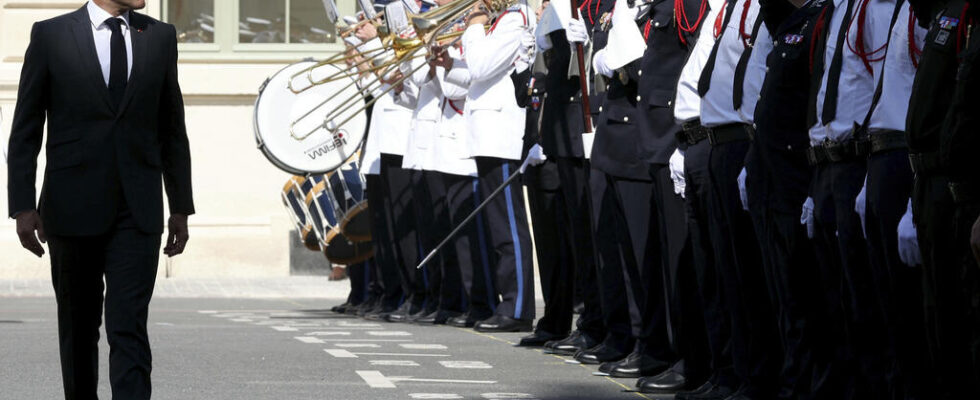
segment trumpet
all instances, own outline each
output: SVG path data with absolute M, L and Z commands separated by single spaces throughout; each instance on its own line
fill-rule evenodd
M 436 46 L 445 46 L 458 40 L 462 36 L 463 30 L 454 30 L 460 21 L 467 17 L 472 9 L 479 3 L 491 15 L 498 15 L 519 0 L 456 0 L 448 4 L 428 12 L 411 17 L 410 21 L 416 33 L 415 37 L 401 37 L 385 30 L 382 40 L 384 54 L 388 54 L 392 57 L 376 57 L 371 59 L 373 66 L 368 70 L 375 73 L 375 77 L 361 88 L 362 93 L 370 93 L 386 85 L 388 86 L 357 110 L 351 111 L 363 94 L 347 99 L 324 116 L 321 123 L 304 132 L 297 132 L 297 128 L 317 110 L 325 106 L 337 96 L 335 95 L 315 105 L 307 112 L 294 119 L 290 125 L 290 135 L 297 140 L 303 140 L 322 128 L 335 132 L 382 97 L 398 87 L 409 77 L 429 64 L 421 63 L 393 81 L 384 79 L 403 62 L 423 56 L 418 54 L 421 50 Z M 313 80 L 311 72 L 307 72 L 310 82 L 313 86 L 352 75 L 349 69 L 320 80 Z

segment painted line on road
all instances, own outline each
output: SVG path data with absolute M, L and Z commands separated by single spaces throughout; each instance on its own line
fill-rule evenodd
M 396 388 L 396 385 L 379 371 L 363 371 L 359 370 L 355 372 L 372 388 L 376 388 L 391 389 Z
M 342 348 L 380 348 L 380 345 L 376 344 L 368 343 L 335 343 L 334 346 Z
M 323 340 L 316 338 L 312 337 L 299 336 L 294 338 L 304 343 L 313 344 L 323 344 L 324 342 Z
M 417 367 L 421 366 L 417 362 L 409 360 L 370 360 L 371 366 L 386 366 L 409 367 Z
M 452 355 L 446 354 L 428 354 L 406 353 L 386 353 L 364 352 L 352 353 L 358 355 L 383 356 L 393 356 L 416 357 L 449 357 Z
M 345 349 L 324 349 L 325 352 L 336 358 L 358 358 L 358 356 Z
M 412 333 L 405 331 L 368 331 L 367 334 L 371 336 L 412 336 Z
M 412 340 L 402 339 L 335 339 L 326 338 L 322 339 L 319 339 L 325 342 L 341 342 L 345 341 L 356 342 L 409 342 Z
M 284 332 L 291 332 L 298 331 L 298 329 L 296 328 L 285 326 L 272 326 L 271 328 L 277 331 Z
M 439 344 L 426 344 L 408 343 L 403 344 L 399 344 L 399 346 L 405 349 L 414 350 L 447 350 L 448 348 L 447 346 Z

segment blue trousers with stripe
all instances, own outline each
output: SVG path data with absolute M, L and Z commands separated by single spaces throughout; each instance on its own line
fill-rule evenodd
M 510 184 L 502 194 L 492 200 L 482 213 L 487 225 L 487 232 L 492 245 L 493 285 L 502 300 L 494 313 L 520 320 L 533 320 L 535 315 L 534 298 L 533 253 L 523 193 L 520 184 Z M 512 174 L 518 170 L 518 161 L 489 157 L 476 157 L 481 197 L 486 198 Z
M 476 220 L 469 223 L 464 228 L 448 246 L 454 246 L 463 282 L 469 299 L 469 312 L 474 320 L 480 320 L 488 318 L 493 314 L 499 301 L 496 291 L 492 285 L 492 270 L 490 245 L 486 228 L 486 223 L 482 215 L 478 215 Z M 449 212 L 453 227 L 458 226 L 480 203 L 482 199 L 479 192 L 479 181 L 476 177 L 442 174 L 445 182 Z

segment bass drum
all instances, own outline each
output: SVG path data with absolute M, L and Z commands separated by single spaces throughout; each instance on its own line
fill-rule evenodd
M 254 108 L 254 129 L 258 147 L 275 166 L 293 175 L 321 174 L 335 170 L 358 151 L 365 136 L 367 117 L 363 110 L 364 100 L 351 77 L 345 76 L 339 79 L 312 87 L 299 94 L 293 93 L 288 86 L 292 76 L 314 65 L 315 61 L 304 61 L 287 66 L 268 79 L 262 86 Z M 349 118 L 351 119 L 333 132 L 325 127 L 329 124 L 338 124 Z M 316 69 L 341 72 L 341 68 L 334 65 L 326 65 Z M 340 108 L 347 110 L 336 114 L 331 121 L 325 120 L 330 114 L 334 114 Z M 294 79 L 305 80 L 307 76 L 304 72 Z

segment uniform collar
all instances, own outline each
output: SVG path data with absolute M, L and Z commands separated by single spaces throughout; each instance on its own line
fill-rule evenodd
M 89 1 L 86 6 L 92 25 L 97 29 L 104 25 L 106 20 L 113 17 L 112 15 L 97 5 L 93 1 Z M 118 18 L 122 19 L 127 28 L 130 26 L 130 13 L 127 12 L 120 15 Z

